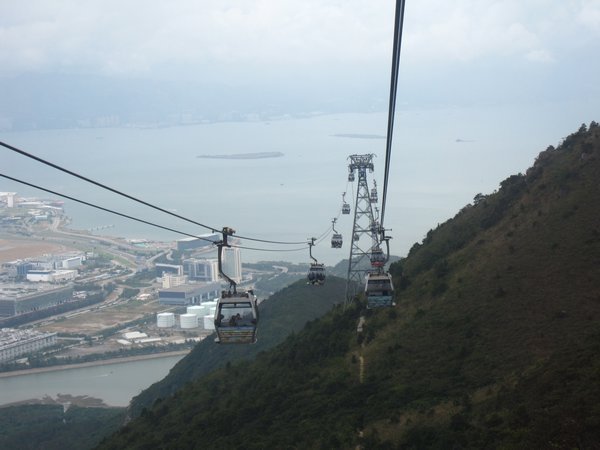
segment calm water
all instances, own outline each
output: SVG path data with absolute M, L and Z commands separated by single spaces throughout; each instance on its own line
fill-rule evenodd
M 267 122 L 221 123 L 157 129 L 114 128 L 3 133 L 2 140 L 98 181 L 217 229 L 227 225 L 237 230 L 238 234 L 264 239 L 298 241 L 323 234 L 340 210 L 342 192 L 347 191 L 347 198 L 352 204 L 353 188 L 347 181 L 347 157 L 351 154 L 376 153 L 374 178 L 382 187 L 385 150 L 385 139 L 362 139 L 333 136 L 337 134 L 386 135 L 386 113 L 329 115 Z M 490 193 L 509 175 L 526 170 L 539 152 L 594 118 L 589 111 L 573 110 L 567 104 L 530 107 L 448 108 L 400 111 L 397 118 L 384 225 L 392 230 L 392 253 L 402 255 L 431 228 L 451 217 L 478 193 Z M 11 175 L 75 197 L 192 234 L 203 234 L 207 230 L 142 206 L 1 148 L 0 167 Z M 73 219 L 73 227 L 83 229 L 112 224 L 116 226 L 101 233 L 129 237 L 174 240 L 185 236 L 161 230 L 68 201 L 65 210 Z M 248 152 L 284 152 L 284 157 L 252 160 L 221 160 L 196 158 L 201 154 L 231 154 Z M 308 251 L 277 253 L 243 251 L 245 261 L 279 259 L 298 262 L 308 260 Z M 348 256 L 348 246 L 334 251 L 326 242 L 312 251 L 321 260 L 331 265 Z M 40 197 L 49 195 L 0 178 L 0 190 Z M 337 228 L 346 238 L 351 232 L 352 216 L 341 216 Z
M 15 376 L 0 379 L 0 405 L 36 398 L 41 398 L 47 395 L 54 398 L 59 394 L 69 394 L 75 396 L 85 395 L 101 399 L 110 406 L 127 406 L 131 398 L 166 376 L 170 369 L 184 356 L 178 355 L 146 360 L 135 361 L 33 374 Z

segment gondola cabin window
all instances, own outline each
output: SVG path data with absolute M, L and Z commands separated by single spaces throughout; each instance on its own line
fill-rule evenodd
M 390 288 L 391 288 L 389 280 L 385 279 L 378 280 L 368 280 L 367 293 L 373 295 L 391 295 Z
M 254 319 L 252 306 L 250 302 L 236 302 L 234 303 L 223 303 L 220 308 L 220 314 L 217 326 L 226 327 L 234 327 L 253 326 L 256 322 L 255 317 Z

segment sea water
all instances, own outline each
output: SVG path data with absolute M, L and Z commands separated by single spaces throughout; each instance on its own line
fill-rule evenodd
M 155 358 L 84 367 L 74 366 L 70 368 L 48 372 L 34 373 L 0 378 L 0 405 L 35 399 L 41 399 L 47 396 L 57 398 L 58 394 L 77 396 L 86 396 L 102 400 L 106 404 L 110 406 L 127 406 L 132 398 L 151 385 L 165 377 L 169 371 L 183 356 L 179 355 Z
M 352 229 L 352 215 L 339 216 L 344 191 L 348 202 L 353 206 L 356 183 L 348 183 L 348 156 L 352 154 L 374 154 L 375 171 L 367 176 L 378 183 L 380 200 L 383 192 L 387 114 L 382 113 L 340 114 L 268 121 L 211 123 L 164 128 L 107 128 L 52 130 L 2 133 L 1 140 L 118 190 L 207 226 L 195 225 L 157 211 L 4 149 L 0 149 L 0 171 L 15 177 L 67 195 L 192 235 L 201 234 L 227 226 L 236 230 L 239 235 L 275 241 L 306 242 L 308 238 L 320 236 L 330 228 L 332 218 L 340 216 L 335 227 L 346 239 L 343 249 L 332 249 L 326 239 L 312 251 L 320 261 L 332 265 L 349 255 L 348 239 Z M 564 105 L 540 105 L 533 107 L 446 107 L 434 109 L 402 109 L 397 113 L 391 157 L 384 226 L 390 230 L 392 254 L 404 255 L 413 243 L 421 240 L 429 229 L 451 217 L 478 193 L 491 193 L 507 176 L 527 170 L 539 152 L 594 118 L 585 111 L 571 111 Z M 172 241 L 187 236 L 140 223 L 67 200 L 64 211 L 72 218 L 71 228 L 84 229 L 112 226 L 96 233 L 126 237 Z M 277 251 L 242 250 L 243 261 L 274 260 L 309 262 L 307 245 L 272 246 L 243 240 L 248 247 Z M 198 155 L 225 155 L 280 151 L 284 156 L 264 159 L 205 159 Z M 56 196 L 0 179 L 0 191 L 17 191 L 20 195 L 47 198 Z

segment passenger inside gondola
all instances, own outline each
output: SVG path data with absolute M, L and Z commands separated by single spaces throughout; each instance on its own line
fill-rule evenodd
M 390 282 L 387 280 L 369 280 L 367 290 L 368 294 L 373 295 L 379 295 L 386 296 L 391 294 L 389 290 L 390 288 Z
M 250 326 L 255 323 L 252 313 L 251 303 L 247 302 L 238 303 L 223 304 L 221 308 L 221 312 L 217 326 L 241 327 L 246 326 Z

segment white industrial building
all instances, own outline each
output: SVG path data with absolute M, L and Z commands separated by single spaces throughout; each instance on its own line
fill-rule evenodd
M 241 253 L 239 248 L 231 247 L 224 247 L 223 252 L 222 271 L 230 278 L 237 283 L 240 283 L 242 280 L 242 272 Z
M 134 341 L 134 342 L 138 340 L 147 338 L 149 336 L 145 333 L 140 332 L 136 331 L 132 331 L 134 332 L 127 332 L 123 333 L 123 337 L 128 340 L 130 341 Z
M 26 277 L 27 281 L 36 282 L 59 283 L 74 280 L 78 274 L 78 270 L 28 270 Z
M 56 333 L 42 333 L 31 330 L 20 330 L 4 328 L 0 330 L 0 362 L 10 361 L 16 359 L 25 354 L 31 353 L 56 344 Z
M 14 199 L 16 195 L 16 192 L 0 192 L 0 199 L 4 199 L 5 197 L 6 206 L 9 208 L 13 208 L 15 204 Z
M 204 259 L 190 258 L 183 261 L 183 272 L 190 280 L 210 282 L 218 281 L 219 277 L 218 268 L 218 259 Z
M 173 288 L 179 286 L 186 284 L 189 278 L 185 275 L 175 275 L 171 273 L 164 272 L 161 279 L 163 289 Z
M 65 269 L 75 269 L 82 266 L 84 258 L 83 254 L 77 256 L 69 257 L 62 260 L 62 268 Z
M 42 272 L 47 271 L 75 270 L 82 266 L 85 259 L 85 254 L 81 252 L 68 252 L 68 253 L 57 255 L 46 255 L 40 258 L 30 258 L 3 263 L 2 267 L 7 269 L 11 278 L 25 278 L 28 273 L 32 271 Z M 61 274 L 57 274 L 55 282 L 67 275 Z M 47 277 L 44 281 L 49 281 L 51 277 Z M 39 282 L 39 279 L 34 280 Z

